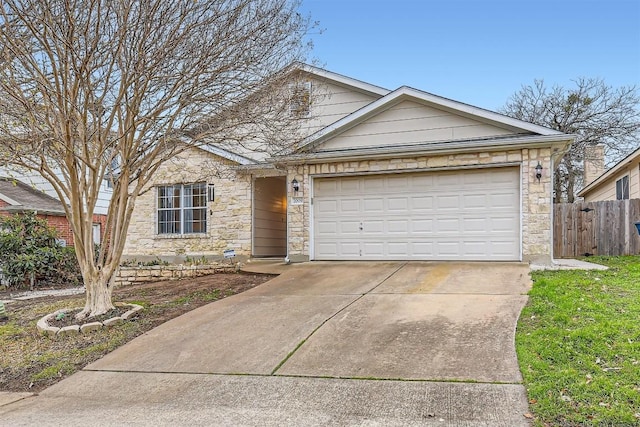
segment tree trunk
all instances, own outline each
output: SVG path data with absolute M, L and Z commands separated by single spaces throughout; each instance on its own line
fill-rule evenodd
M 105 313 L 115 308 L 112 302 L 113 281 L 110 277 L 99 273 L 98 274 L 92 275 L 87 275 L 93 277 L 87 277 L 83 274 L 86 291 L 86 296 L 85 305 L 82 311 L 76 315 L 76 319 L 85 319 L 83 318 L 98 316 Z

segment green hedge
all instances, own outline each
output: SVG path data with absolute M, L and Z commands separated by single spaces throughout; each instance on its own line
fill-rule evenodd
M 8 216 L 0 217 L 0 267 L 4 281 L 11 287 L 18 288 L 47 285 L 80 285 L 82 281 L 74 249 L 60 245 L 56 230 L 48 226 L 46 221 L 37 217 L 34 212 L 27 212 Z

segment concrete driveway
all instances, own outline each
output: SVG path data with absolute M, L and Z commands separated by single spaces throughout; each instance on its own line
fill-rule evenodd
M 528 410 L 513 343 L 516 322 L 530 285 L 528 265 L 516 263 L 482 263 L 370 262 L 315 263 L 287 266 L 279 277 L 247 292 L 204 306 L 162 325 L 88 366 L 85 370 L 44 391 L 40 396 L 0 407 L 0 418 L 12 425 L 46 424 L 99 425 L 145 424 L 250 425 L 435 425 L 502 426 L 529 425 L 524 415 Z

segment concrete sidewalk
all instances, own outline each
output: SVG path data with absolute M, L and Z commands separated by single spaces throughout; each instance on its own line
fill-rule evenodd
M 202 425 L 387 425 L 526 426 L 528 407 L 514 349 L 515 325 L 530 285 L 527 265 L 514 263 L 344 263 L 311 263 L 286 266 L 282 275 L 252 290 L 200 308 L 159 326 L 35 397 L 0 407 L 0 419 L 12 425 L 168 425 L 176 423 Z

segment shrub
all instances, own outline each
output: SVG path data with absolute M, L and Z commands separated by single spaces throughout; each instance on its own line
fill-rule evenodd
M 58 242 L 57 232 L 33 212 L 26 212 L 9 216 L 0 217 L 0 267 L 4 281 L 10 286 L 20 288 L 44 283 L 51 284 L 80 284 L 79 269 L 73 248 L 62 247 Z

